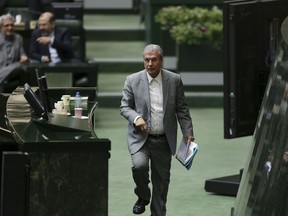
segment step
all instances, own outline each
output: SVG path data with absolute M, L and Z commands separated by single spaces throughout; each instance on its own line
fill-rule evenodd
M 95 41 L 145 41 L 145 29 L 143 28 L 123 27 L 116 27 L 112 28 L 108 27 L 85 27 L 86 41 L 90 41 L 88 42 Z
M 120 0 L 122 1 L 116 0 L 85 0 L 84 3 L 84 9 L 87 10 L 91 10 L 96 9 L 100 10 L 100 9 L 104 10 L 111 9 L 116 9 L 121 10 L 119 9 L 125 10 L 129 10 L 133 8 L 133 0 Z
M 124 73 L 128 72 L 131 73 L 142 70 L 143 68 L 143 61 L 142 59 L 130 58 L 95 58 L 92 60 L 98 63 L 99 63 L 99 73 Z
M 140 23 L 140 15 L 136 14 L 104 14 L 99 13 L 95 14 L 86 14 L 83 16 L 84 28 L 89 28 L 87 29 L 96 28 L 100 28 L 98 29 L 105 28 L 130 28 L 141 29 L 145 29 L 144 23 Z
M 207 91 L 223 91 L 223 72 L 221 71 L 211 71 L 213 72 L 205 71 L 199 71 L 201 72 L 193 71 L 190 71 L 186 72 L 179 72 L 182 78 L 184 87 L 184 90 L 189 91 L 203 91 L 204 88 Z
M 88 59 L 99 63 L 99 73 L 105 73 L 116 72 L 120 73 L 127 72 L 131 73 L 143 69 L 143 64 L 142 55 L 145 44 L 144 42 L 118 41 L 109 42 L 107 41 L 100 42 L 86 42 L 86 55 Z
M 143 60 L 142 58 L 90 58 L 90 60 L 94 61 L 98 63 L 99 63 L 99 73 L 104 73 L 102 72 L 109 73 L 130 73 L 138 71 L 144 69 Z M 172 57 L 164 57 L 164 60 L 163 65 L 165 69 L 173 71 L 176 71 L 176 58 Z
M 196 92 L 198 93 L 190 92 L 185 92 L 186 98 L 187 104 L 188 102 L 189 107 L 193 107 L 197 108 L 206 107 L 216 108 L 217 107 L 223 107 L 223 93 L 217 92 Z M 99 92 L 98 95 L 99 107 L 111 107 L 115 108 L 119 107 L 121 102 L 122 94 L 121 92 Z
M 143 41 L 102 41 L 98 42 L 92 41 L 94 42 L 87 41 L 86 44 L 86 55 L 88 59 L 92 59 L 97 58 L 97 59 L 104 58 L 117 58 L 121 59 L 134 58 L 142 58 L 143 52 L 145 46 L 145 42 Z
M 145 41 L 145 28 L 144 23 L 140 23 L 140 16 L 137 14 L 109 14 L 97 13 L 95 14 L 85 14 L 83 20 L 84 18 L 84 28 L 86 32 L 86 40 L 89 41 Z

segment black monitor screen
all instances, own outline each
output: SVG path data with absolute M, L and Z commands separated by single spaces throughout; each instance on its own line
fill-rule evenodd
M 288 1 L 277 0 L 273 1 L 256 1 L 228 1 L 223 4 L 224 28 L 224 138 L 234 138 L 244 136 L 252 135 L 254 131 L 256 122 L 260 108 L 268 77 L 270 73 L 270 68 L 273 61 L 275 51 L 279 42 L 279 34 L 282 21 L 286 18 L 287 14 Z
M 31 88 L 29 85 L 30 84 L 25 83 L 24 86 L 24 90 L 23 94 L 25 98 L 34 111 L 33 114 L 38 117 L 42 117 L 45 118 L 45 111 L 41 101 Z
M 41 97 L 42 102 L 45 112 L 45 114 L 48 120 L 48 113 L 51 112 L 50 101 L 49 102 L 48 90 L 46 77 L 45 75 L 40 68 L 36 68 L 35 70 L 38 84 L 40 97 Z

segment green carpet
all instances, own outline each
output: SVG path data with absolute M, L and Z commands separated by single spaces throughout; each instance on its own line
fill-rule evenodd
M 238 174 L 240 169 L 244 167 L 249 150 L 251 141 L 251 137 L 247 137 L 230 140 L 223 139 L 223 111 L 221 108 L 217 109 L 195 109 L 191 108 L 191 113 L 193 120 L 196 141 L 199 145 L 200 149 L 195 158 L 193 163 L 192 170 L 188 171 L 174 158 L 172 162 L 171 180 L 167 206 L 167 216 L 221 216 L 230 215 L 230 211 L 234 204 L 235 197 L 224 196 L 207 193 L 204 189 L 205 180 L 230 175 Z M 97 112 L 97 130 L 96 132 L 99 137 L 107 137 L 112 141 L 111 156 L 109 163 L 109 216 L 127 216 L 132 215 L 132 207 L 136 201 L 136 197 L 133 192 L 134 186 L 131 174 L 131 164 L 126 142 L 127 122 L 119 113 L 119 109 L 113 109 L 101 108 L 101 104 Z M 144 216 L 150 215 L 149 207 L 143 215 Z M 178 137 L 180 141 L 181 134 L 179 133 Z

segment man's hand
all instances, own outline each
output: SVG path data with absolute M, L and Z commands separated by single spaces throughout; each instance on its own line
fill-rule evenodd
M 45 63 L 49 63 L 50 62 L 50 58 L 47 56 L 42 56 L 41 61 Z
M 194 141 L 196 139 L 192 136 L 188 136 L 186 137 L 185 138 L 186 144 L 187 144 Z
M 26 55 L 22 55 L 20 58 L 20 63 L 24 63 L 28 61 L 28 57 Z
M 147 125 L 145 120 L 141 117 L 140 117 L 136 120 L 135 125 L 135 126 L 140 130 L 145 133 L 148 133 L 149 131 L 149 129 Z
M 47 36 L 44 36 L 37 38 L 36 41 L 41 44 L 47 44 L 51 43 L 51 37 Z

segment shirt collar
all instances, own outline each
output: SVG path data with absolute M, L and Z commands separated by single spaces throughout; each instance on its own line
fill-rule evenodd
M 159 83 L 163 82 L 162 81 L 162 72 L 161 71 L 163 70 L 160 70 L 159 74 L 154 78 L 153 78 L 150 76 L 148 72 L 147 73 L 148 83 L 150 84 L 153 79 L 154 79 Z

